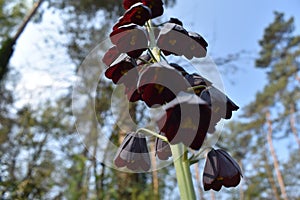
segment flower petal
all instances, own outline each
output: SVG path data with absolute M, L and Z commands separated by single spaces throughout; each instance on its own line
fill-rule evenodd
M 171 144 L 176 144 L 181 142 L 187 146 L 197 150 L 201 147 L 206 135 L 209 126 L 210 114 L 210 109 L 204 100 L 193 94 L 187 93 L 180 93 L 176 98 L 169 103 L 162 107 L 167 111 L 159 119 L 157 122 L 159 128 L 161 132 L 165 133 L 166 136 Z
M 159 63 L 155 63 L 148 66 L 141 72 L 138 83 L 138 89 L 142 96 L 143 101 L 150 107 L 157 105 L 161 105 L 169 102 L 174 99 L 179 92 L 188 88 L 188 83 L 181 74 L 177 72 L 174 68 L 167 64 Z
M 181 26 L 177 24 L 173 23 L 166 23 L 161 30 L 157 40 L 157 45 L 163 52 L 166 55 L 174 54 L 175 55 L 184 55 L 186 47 L 186 42 L 188 38 L 188 32 Z
M 218 163 L 217 159 L 217 155 L 214 149 L 213 149 L 208 153 L 206 161 L 204 168 L 203 176 L 203 180 L 204 190 L 206 191 L 212 189 L 212 185 L 214 181 L 218 176 L 218 168 L 217 163 Z
M 144 3 L 137 3 L 133 5 L 132 5 L 129 10 L 126 11 L 123 16 L 119 18 L 118 22 L 113 26 L 113 30 L 115 30 L 124 25 L 131 24 L 131 23 L 136 24 L 142 26 L 144 25 L 146 21 L 148 21 L 151 17 L 151 12 L 150 8 L 144 5 L 142 4 Z
M 156 154 L 160 160 L 168 160 L 168 158 L 172 156 L 172 154 L 170 146 L 168 143 L 158 138 L 156 138 L 155 143 Z M 161 135 L 165 136 L 165 135 L 162 131 Z
M 163 4 L 162 0 L 142 0 L 143 4 L 150 8 L 151 9 L 152 17 L 151 17 L 152 19 L 162 15 L 164 11 L 163 6 Z
M 116 46 L 114 46 L 110 48 L 105 54 L 102 60 L 106 66 L 110 66 L 120 55 L 120 54 Z
M 110 34 L 110 38 L 113 44 L 117 46 L 119 52 L 123 53 L 127 53 L 130 57 L 135 58 L 137 58 L 147 49 L 148 45 L 148 40 L 146 36 L 145 30 L 133 24 L 128 24 L 130 25 L 126 25 L 122 26 L 115 30 Z

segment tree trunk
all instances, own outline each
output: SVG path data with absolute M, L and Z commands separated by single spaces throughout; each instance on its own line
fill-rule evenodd
M 239 192 L 240 198 L 239 196 L 240 200 L 244 200 L 244 195 L 243 184 L 243 180 L 242 180 L 239 186 Z M 239 166 L 243 169 L 243 165 L 242 160 L 239 160 L 238 162 Z
M 204 196 L 202 187 L 201 186 L 201 181 L 199 171 L 199 162 L 195 163 L 194 167 L 196 180 L 197 186 L 198 191 L 200 200 L 204 200 Z
M 153 200 L 157 200 L 161 199 L 159 197 L 159 184 L 158 175 L 158 171 L 156 170 L 153 170 L 152 173 L 152 181 L 153 191 L 154 197 L 153 195 Z M 152 153 L 151 155 L 151 159 L 152 167 L 155 169 L 157 164 L 156 161 L 155 153 Z M 152 141 L 150 145 L 151 151 L 151 152 L 155 152 L 155 143 L 153 142 Z
M 285 186 L 281 172 L 280 172 L 278 159 L 273 145 L 272 138 L 273 131 L 272 128 L 272 122 L 270 118 L 270 111 L 267 111 L 266 114 L 266 120 L 268 128 L 267 141 L 269 145 L 270 150 L 273 160 L 274 167 L 276 172 L 277 180 L 279 184 L 281 192 L 282 197 L 284 200 L 288 200 L 288 199 Z
M 216 198 L 215 197 L 215 193 L 212 189 L 210 192 L 211 198 L 211 200 L 215 200 Z
M 276 184 L 273 176 L 272 169 L 270 168 L 268 156 L 266 152 L 267 152 L 267 148 L 265 152 L 264 150 L 263 153 L 263 158 L 265 162 L 264 166 L 265 168 L 269 183 L 272 189 L 274 198 L 277 200 L 280 200 L 280 196 L 278 192 Z M 266 148 L 268 147 L 264 147 Z
M 15 35 L 11 38 L 7 38 L 4 42 L 2 47 L 0 50 L 0 82 L 1 82 L 3 78 L 4 78 L 8 71 L 8 66 L 7 66 L 11 57 L 12 57 L 14 49 L 14 44 L 15 46 L 16 42 L 25 29 L 27 25 L 36 12 L 38 8 L 39 8 L 43 1 L 44 0 L 38 0 L 33 6 L 29 13 L 24 19 L 22 23 L 18 29 Z
M 294 114 L 295 112 L 295 108 L 293 104 L 292 104 L 290 108 L 290 123 L 291 129 L 294 135 L 295 139 L 298 144 L 300 150 L 300 138 L 299 140 L 298 132 L 295 125 L 295 118 Z
M 297 79 L 300 84 L 300 77 L 297 73 L 296 77 L 296 81 Z

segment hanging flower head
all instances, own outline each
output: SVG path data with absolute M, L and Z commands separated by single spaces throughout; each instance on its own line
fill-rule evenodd
M 123 7 L 127 10 L 131 8 L 135 4 L 140 2 L 141 3 L 147 7 L 151 10 L 151 19 L 155 18 L 162 15 L 164 10 L 163 9 L 163 4 L 162 0 L 123 0 Z
M 188 88 L 188 83 L 174 68 L 169 65 L 160 63 L 154 63 L 154 64 L 147 66 L 141 73 L 139 77 L 138 85 L 138 89 L 142 97 L 142 99 L 150 108 L 154 105 L 162 105 L 174 99 L 179 92 Z
M 128 133 L 125 137 L 121 145 L 118 150 L 118 151 L 114 160 L 115 165 L 118 167 L 126 167 L 131 170 L 136 171 L 147 171 L 149 170 L 151 165 L 150 161 L 150 157 L 148 153 L 146 138 L 142 136 L 138 133 Z
M 217 150 L 213 149 L 208 153 L 206 163 L 204 168 L 203 179 L 204 190 L 208 190 L 212 189 L 216 191 L 220 190 L 222 186 L 229 187 L 234 187 L 238 185 L 242 176 L 242 173 L 240 168 L 236 161 L 225 151 L 221 149 Z
M 206 102 L 200 98 L 198 96 L 186 93 L 181 93 L 179 96 L 164 107 L 167 112 L 157 121 L 160 131 L 164 133 L 168 139 L 171 144 L 177 144 L 181 142 L 192 149 L 199 150 L 206 136 L 210 121 L 210 109 Z
M 170 146 L 167 142 L 163 141 L 162 139 L 156 138 L 155 145 L 155 149 L 157 157 L 161 160 L 167 160 L 170 156 L 171 158 L 172 154 Z M 165 136 L 165 135 L 162 131 L 161 135 Z

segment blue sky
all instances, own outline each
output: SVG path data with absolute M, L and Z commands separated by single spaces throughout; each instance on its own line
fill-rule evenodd
M 220 1 L 214 0 L 207 1 L 201 0 L 177 0 L 177 4 L 173 7 L 165 11 L 164 18 L 176 17 L 182 20 L 186 29 L 200 33 L 209 42 L 208 55 L 214 58 L 224 57 L 229 54 L 237 53 L 243 50 L 249 52 L 241 57 L 241 59 L 234 63 L 239 69 L 237 73 L 228 75 L 224 74 L 222 76 L 227 94 L 242 107 L 254 99 L 256 92 L 263 87 L 266 82 L 262 70 L 254 68 L 254 58 L 256 58 L 259 50 L 258 40 L 262 38 L 264 28 L 273 21 L 275 10 L 285 13 L 287 18 L 291 16 L 295 16 L 295 22 L 298 34 L 300 31 L 300 0 L 294 0 L 282 1 L 276 0 L 247 0 L 243 1 L 233 0 Z M 16 49 L 11 64 L 23 75 L 18 86 L 19 90 L 27 89 L 34 92 L 38 86 L 43 91 L 45 86 L 50 87 L 51 85 L 62 89 L 68 86 L 68 82 L 73 80 L 72 74 L 74 70 L 74 66 L 66 62 L 66 50 L 56 45 L 54 40 L 63 41 L 67 40 L 64 36 L 59 34 L 57 28 L 64 25 L 58 16 L 50 12 L 46 13 L 42 24 L 29 24 L 25 31 L 18 41 Z M 28 101 L 31 101 L 31 95 L 28 95 Z M 42 77 L 43 81 L 38 80 L 38 77 Z M 43 43 L 46 39 L 49 43 Z M 234 81 L 234 86 L 230 83 Z
M 179 0 L 175 7 L 167 10 L 166 15 L 170 17 L 176 17 L 182 20 L 187 29 L 200 33 L 209 43 L 208 53 L 212 58 L 216 58 L 239 52 L 243 50 L 248 52 L 239 61 L 234 63 L 239 68 L 238 72 L 229 76 L 224 74 L 223 79 L 226 91 L 229 96 L 241 106 L 243 106 L 253 100 L 257 91 L 263 88 L 266 83 L 264 73 L 262 70 L 254 68 L 254 58 L 256 58 L 260 49 L 258 42 L 263 36 L 264 28 L 274 20 L 274 16 L 273 12 L 277 11 L 285 13 L 287 19 L 293 15 L 295 19 L 296 31 L 299 35 L 300 25 L 300 0 L 294 0 L 283 1 L 275 0 L 244 0 L 246 1 L 230 0 L 223 1 L 213 0 L 208 1 L 200 0 L 189 0 L 181 1 Z M 231 85 L 230 81 L 234 81 L 235 85 Z

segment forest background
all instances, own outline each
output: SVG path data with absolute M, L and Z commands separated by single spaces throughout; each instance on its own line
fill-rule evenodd
M 107 38 L 113 24 L 123 12 L 122 1 L 98 0 L 83 1 L 59 0 L 34 1 L 30 0 L 0 0 L 0 85 L 0 199 L 122 199 L 126 197 L 132 199 L 178 199 L 179 193 L 176 186 L 175 173 L 170 166 L 154 172 L 142 174 L 128 174 L 109 168 L 97 159 L 97 143 L 91 144 L 92 152 L 88 152 L 77 133 L 74 116 L 72 112 L 72 90 L 77 77 L 77 71 L 86 57 L 97 45 Z M 193 1 L 165 0 L 166 9 L 164 17 L 157 20 L 161 22 L 167 21 L 169 17 L 176 17 L 181 19 L 186 27 L 201 34 L 209 42 L 208 54 L 217 64 L 224 83 L 225 91 L 241 108 L 228 123 L 224 125 L 221 136 L 216 146 L 228 149 L 243 168 L 244 175 L 241 185 L 234 189 L 223 189 L 219 192 L 203 192 L 200 172 L 204 164 L 204 160 L 192 166 L 195 185 L 198 199 L 300 199 L 300 153 L 300 114 L 299 110 L 300 88 L 300 2 L 296 0 L 284 2 L 267 0 L 261 1 Z M 99 119 L 111 119 L 97 121 L 104 130 L 113 130 L 108 137 L 118 145 L 121 130 L 114 126 L 110 102 L 110 95 L 114 89 L 112 83 L 103 81 L 97 88 L 95 108 Z M 134 106 L 131 111 L 135 113 L 137 123 L 144 123 L 145 119 L 140 119 L 145 111 L 144 107 Z M 87 114 L 85 118 L 91 131 L 94 122 Z

